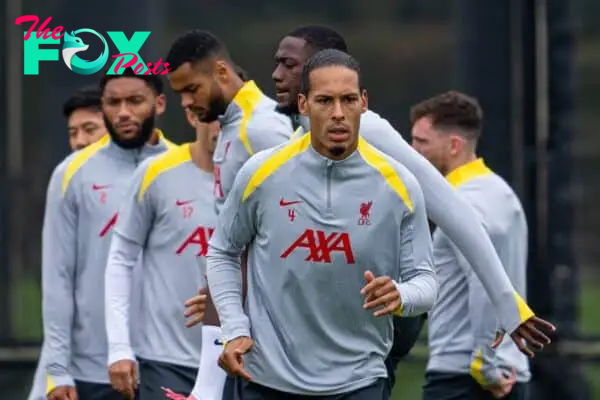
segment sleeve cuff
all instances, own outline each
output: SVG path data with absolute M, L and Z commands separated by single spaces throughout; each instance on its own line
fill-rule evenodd
M 72 377 L 68 375 L 54 375 L 46 374 L 46 395 L 50 394 L 55 388 L 65 386 L 75 387 L 74 381 Z
M 123 346 L 118 346 L 110 350 L 108 358 L 108 366 L 110 366 L 116 362 L 123 360 L 128 360 L 135 361 L 135 356 L 131 348 L 127 346 L 121 345 Z
M 485 350 L 481 348 L 474 353 L 470 367 L 470 374 L 477 382 L 480 386 L 485 387 L 491 384 L 498 382 L 501 376 L 501 372 L 498 368 L 495 362 L 495 350 L 490 347 Z

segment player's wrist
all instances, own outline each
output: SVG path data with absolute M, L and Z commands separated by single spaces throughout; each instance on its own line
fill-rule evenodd
M 110 348 L 108 359 L 108 367 L 119 361 L 126 360 L 135 361 L 135 356 L 132 349 L 128 346 L 124 345 L 115 346 Z
M 395 309 L 393 314 L 396 316 L 401 317 L 406 315 L 407 311 L 406 305 L 405 304 L 410 304 L 409 302 L 407 303 L 406 300 L 407 295 L 405 293 L 407 291 L 402 289 L 402 284 L 396 280 L 392 280 L 393 283 L 400 296 L 400 305 L 396 310 Z M 409 294 L 408 294 L 409 297 L 411 295 Z

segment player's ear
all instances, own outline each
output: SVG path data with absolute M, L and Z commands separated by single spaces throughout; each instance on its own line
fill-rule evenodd
M 361 112 L 363 113 L 367 111 L 368 107 L 368 95 L 366 89 L 362 89 L 361 94 Z
M 301 114 L 307 117 L 309 109 L 308 105 L 308 101 L 307 97 L 303 94 L 299 93 L 301 94 L 298 94 L 298 109 Z
M 166 108 L 166 96 L 163 94 L 161 94 L 156 97 L 155 106 L 155 111 L 157 116 L 161 115 L 165 112 Z
M 217 81 L 223 84 L 224 84 L 228 83 L 229 79 L 228 70 L 229 66 L 227 64 L 224 60 L 217 60 L 214 65 L 213 70 L 214 76 Z
M 455 156 L 462 151 L 463 148 L 465 144 L 465 141 L 463 137 L 459 135 L 456 135 L 452 134 L 454 135 L 450 135 L 450 155 Z

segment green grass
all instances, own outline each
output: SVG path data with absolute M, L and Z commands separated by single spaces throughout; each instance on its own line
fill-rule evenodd
M 18 339 L 41 339 L 41 307 L 39 286 L 35 280 L 29 281 L 22 281 L 20 285 L 13 285 L 15 289 L 12 294 L 13 303 L 18 311 L 13 314 L 13 332 Z M 397 382 L 391 400 L 420 400 L 425 367 L 425 363 L 421 361 L 403 363 L 399 365 Z M 586 279 L 582 286 L 582 291 L 580 299 L 581 332 L 589 334 L 600 333 L 600 313 L 597 312 L 597 308 L 600 303 L 600 280 Z M 593 399 L 600 399 L 600 365 L 586 364 L 583 369 L 592 387 Z

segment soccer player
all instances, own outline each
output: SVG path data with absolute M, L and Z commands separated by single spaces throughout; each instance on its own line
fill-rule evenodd
M 106 134 L 106 129 L 100 108 L 101 98 L 97 86 L 88 86 L 78 90 L 63 104 L 63 114 L 68 120 L 68 126 L 69 144 L 72 151 L 80 150 L 97 141 Z
M 423 396 L 423 400 L 460 400 L 501 398 L 515 400 L 526 400 L 527 383 L 531 376 L 527 359 L 511 341 L 505 339 L 495 351 L 490 345 L 496 337 L 497 314 L 482 286 L 463 256 L 439 227 L 434 234 L 434 260 L 440 288 L 439 296 L 429 316 L 429 345 L 430 353 Z M 477 213 L 498 254 L 515 289 L 524 296 L 526 289 L 526 270 L 528 237 L 526 218 L 519 199 L 507 183 L 486 166 L 484 160 L 477 157 L 477 143 L 482 131 L 483 113 L 476 99 L 457 92 L 448 92 L 428 99 L 414 106 L 411 113 L 413 147 L 430 161 Z
M 218 213 L 222 206 L 241 166 L 256 152 L 267 149 L 287 141 L 292 133 L 290 121 L 287 117 L 275 111 L 276 102 L 264 95 L 252 80 L 244 82 L 237 72 L 237 67 L 233 62 L 225 46 L 217 37 L 206 31 L 192 30 L 179 37 L 173 44 L 166 59 L 172 69 L 167 76 L 172 89 L 181 95 L 181 104 L 195 113 L 201 122 L 209 123 L 218 119 L 222 125 L 213 159 L 215 167 L 214 193 Z
M 361 117 L 360 135 L 368 142 L 404 165 L 416 176 L 422 188 L 429 218 L 442 229 L 452 242 L 458 247 L 481 282 L 497 312 L 502 333 L 508 332 L 521 351 L 531 356 L 550 342 L 540 331 L 555 331 L 553 325 L 535 315 L 514 289 L 490 240 L 475 214 L 466 200 L 456 193 L 443 177 L 425 158 L 418 154 L 387 121 L 371 110 L 367 110 Z M 297 117 L 297 112 L 297 95 L 300 85 L 300 73 L 307 58 L 321 49 L 334 47 L 341 51 L 347 52 L 346 43 L 340 34 L 327 27 L 303 27 L 285 36 L 280 43 L 276 55 L 277 66 L 273 74 L 276 86 L 279 109 Z M 306 118 L 296 117 L 298 123 L 302 125 L 305 131 L 310 128 Z M 458 214 L 455 210 L 462 210 Z
M 367 106 L 366 92 L 362 90 L 358 63 L 348 54 L 335 50 L 325 50 L 311 57 L 303 69 L 300 110 L 309 117 L 313 130 L 298 139 L 256 155 L 242 167 L 221 213 L 209 248 L 208 277 L 211 293 L 219 314 L 226 344 L 219 363 L 230 373 L 243 377 L 241 395 L 245 400 L 316 396 L 320 398 L 358 400 L 387 399 L 385 359 L 392 344 L 393 330 L 391 314 L 416 315 L 428 311 L 437 295 L 437 283 L 432 270 L 431 240 L 421 191 L 415 178 L 402 166 L 374 148 L 357 135 L 361 117 Z M 248 291 L 245 314 L 242 304 L 239 254 L 248 246 Z
M 323 49 L 331 48 L 347 52 L 347 48 L 344 38 L 337 32 L 327 27 L 311 25 L 301 27 L 291 32 L 282 39 L 275 55 L 276 67 L 272 74 L 276 89 L 276 98 L 279 111 L 289 116 L 294 126 L 295 131 L 293 138 L 310 129 L 307 119 L 298 112 L 298 95 L 300 88 L 300 77 L 303 66 L 308 57 Z M 418 338 L 427 314 L 414 317 L 394 317 L 395 341 L 386 363 L 389 376 L 389 387 L 390 393 L 395 381 L 395 374 L 399 361 L 410 352 Z M 379 150 L 386 151 L 381 146 Z
M 167 387 L 172 391 L 189 395 L 193 389 L 199 365 L 203 371 L 203 399 L 220 400 L 226 375 L 216 366 L 221 347 L 219 327 L 208 326 L 186 329 L 182 307 L 185 300 L 206 284 L 205 258 L 216 218 L 214 209 L 212 156 L 219 127 L 218 121 L 208 124 L 199 123 L 193 113 L 186 109 L 187 120 L 196 128 L 196 141 L 185 144 L 144 162 L 136 172 L 119 214 L 110 246 L 105 282 L 106 322 L 109 350 L 109 373 L 113 387 L 125 395 L 133 397 L 137 375 L 136 356 L 139 362 L 140 378 L 139 398 L 150 400 L 166 398 L 161 387 Z M 141 334 L 135 354 L 130 342 L 130 294 L 133 282 L 133 271 L 141 258 L 140 289 L 144 295 L 139 316 Z
M 67 120 L 69 144 L 72 151 L 80 150 L 97 141 L 106 134 L 106 129 L 100 108 L 101 104 L 100 92 L 96 86 L 88 86 L 79 89 L 72 94 L 63 105 L 63 113 Z M 47 353 L 46 347 L 43 342 L 39 360 L 35 372 L 32 387 L 27 400 L 46 400 L 46 384 L 45 369 L 43 364 Z
M 275 146 L 288 141 L 292 131 L 292 125 L 286 116 L 276 111 L 276 102 L 264 95 L 252 80 L 246 81 L 239 75 L 240 69 L 232 60 L 225 46 L 219 39 L 209 32 L 197 30 L 193 30 L 184 34 L 175 41 L 170 50 L 166 60 L 172 68 L 168 76 L 171 88 L 181 95 L 182 106 L 189 108 L 196 114 L 201 122 L 209 122 L 219 119 L 222 128 L 213 157 L 214 165 L 214 191 L 216 210 L 218 215 L 226 199 L 238 172 L 244 163 L 255 153 Z M 233 400 L 233 380 L 228 377 L 224 393 L 223 400 Z M 190 299 L 187 304 L 194 306 L 194 299 Z M 242 271 L 245 275 L 245 258 Z
M 142 160 L 165 151 L 169 147 L 174 147 L 155 126 L 155 118 L 164 112 L 165 102 L 160 78 L 155 75 L 136 75 L 130 68 L 121 75 L 104 75 L 100 84 L 103 117 L 109 134 L 99 141 L 68 157 L 54 170 L 48 188 L 43 230 L 43 251 L 42 255 L 44 335 L 47 347 L 48 399 L 53 400 L 80 399 L 99 400 L 122 399 L 122 395 L 111 388 L 106 368 L 107 354 L 104 314 L 104 274 L 112 229 L 117 220 L 117 212 L 134 171 Z

